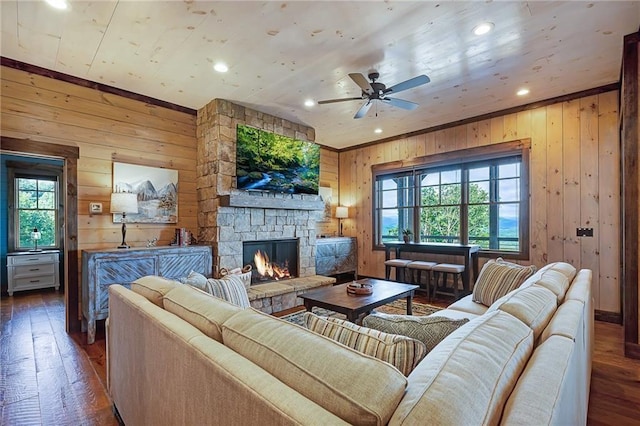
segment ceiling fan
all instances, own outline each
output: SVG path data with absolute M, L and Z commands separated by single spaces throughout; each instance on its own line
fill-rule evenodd
M 408 101 L 400 99 L 387 97 L 390 94 L 395 94 L 430 82 L 429 76 L 423 75 L 418 76 L 397 84 L 388 88 L 383 84 L 377 81 L 380 73 L 373 71 L 368 74 L 369 82 L 363 74 L 357 73 L 350 73 L 349 76 L 362 90 L 362 95 L 358 97 L 324 100 L 317 103 L 322 104 L 356 100 L 367 100 L 354 115 L 354 119 L 358 119 L 364 117 L 374 101 L 377 100 L 388 103 L 394 106 L 408 110 L 412 110 L 418 107 L 418 104 Z

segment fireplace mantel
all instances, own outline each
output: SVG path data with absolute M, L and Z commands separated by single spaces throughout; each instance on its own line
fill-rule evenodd
M 320 211 L 324 209 L 324 204 L 319 196 L 311 195 L 299 195 L 279 194 L 256 192 L 236 192 L 229 194 L 220 196 L 219 201 L 221 207 L 256 208 L 273 209 Z

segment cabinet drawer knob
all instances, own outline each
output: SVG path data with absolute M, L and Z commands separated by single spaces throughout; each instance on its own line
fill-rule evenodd
M 32 280 L 29 282 L 34 283 L 40 282 L 40 280 Z
M 41 269 L 39 268 L 32 268 L 28 271 L 38 271 Z

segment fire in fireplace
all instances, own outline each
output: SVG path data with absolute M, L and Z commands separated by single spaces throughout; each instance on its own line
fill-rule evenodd
M 287 239 L 283 240 L 243 241 L 243 265 L 251 264 L 252 268 L 251 284 L 256 284 L 270 281 L 287 279 L 297 277 L 298 273 L 298 239 Z

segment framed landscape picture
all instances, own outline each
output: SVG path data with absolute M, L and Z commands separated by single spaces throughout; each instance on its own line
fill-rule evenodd
M 138 214 L 129 213 L 126 217 L 126 223 L 162 223 L 173 224 L 178 222 L 178 171 L 176 170 L 113 162 L 113 192 L 128 192 L 137 194 L 138 206 Z M 122 214 L 113 214 L 113 222 L 122 222 Z

